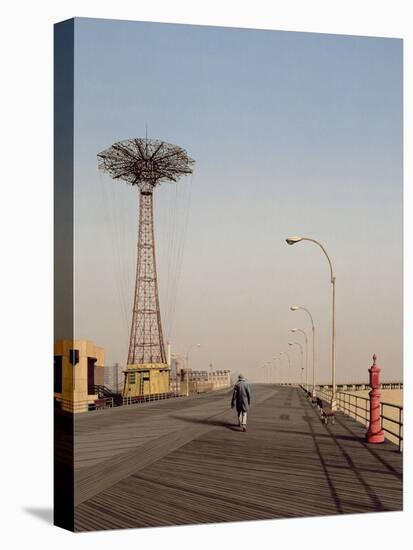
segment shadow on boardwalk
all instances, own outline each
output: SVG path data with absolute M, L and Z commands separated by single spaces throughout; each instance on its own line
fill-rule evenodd
M 235 424 L 225 420 L 218 420 L 211 418 L 201 419 L 197 419 L 191 418 L 175 415 L 171 415 L 171 417 L 186 422 L 193 424 L 199 424 L 208 426 L 219 427 L 224 427 L 230 430 L 235 431 L 240 431 L 238 424 Z
M 234 425 L 234 413 L 223 400 L 218 414 L 220 403 L 216 400 L 198 414 L 180 413 L 177 409 L 168 413 L 169 421 L 179 424 L 179 434 L 186 434 L 186 439 L 172 449 L 162 447 L 162 454 L 154 454 L 154 460 L 134 469 L 131 473 L 77 506 L 75 510 L 75 530 L 86 530 L 157 526 L 295 517 L 402 510 L 402 456 L 395 445 L 388 442 L 374 446 L 366 443 L 364 437 L 365 429 L 350 418 L 338 413 L 335 425 L 324 425 L 300 389 L 273 387 L 261 402 L 252 406 L 248 421 L 248 431 L 242 434 Z M 252 387 L 255 395 L 263 391 L 261 387 Z

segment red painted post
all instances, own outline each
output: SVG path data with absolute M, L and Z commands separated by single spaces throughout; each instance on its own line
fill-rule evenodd
M 369 392 L 370 400 L 370 422 L 366 437 L 368 443 L 380 443 L 384 442 L 384 433 L 382 429 L 381 419 L 380 400 L 381 394 L 379 390 L 380 386 L 380 375 L 381 369 L 376 364 L 376 356 L 374 353 L 373 358 L 373 364 L 369 369 L 369 377 L 370 387 L 373 389 Z

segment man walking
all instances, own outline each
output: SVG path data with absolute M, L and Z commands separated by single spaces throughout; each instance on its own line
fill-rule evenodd
M 240 374 L 237 382 L 234 387 L 231 404 L 231 409 L 235 406 L 237 411 L 239 422 L 239 427 L 241 427 L 244 432 L 246 431 L 247 411 L 251 401 L 250 390 L 249 386 L 244 377 Z

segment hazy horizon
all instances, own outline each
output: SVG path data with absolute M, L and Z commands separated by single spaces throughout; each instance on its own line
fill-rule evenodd
M 75 337 L 88 339 L 105 348 L 107 365 L 126 362 L 136 258 L 138 192 L 124 182 L 114 181 L 98 172 L 96 154 L 120 139 L 146 136 L 178 144 L 195 160 L 194 175 L 175 184 L 162 184 L 155 192 L 156 230 L 159 285 L 165 342 L 170 338 L 174 352 L 185 354 L 189 347 L 200 342 L 201 348 L 191 351 L 190 366 L 195 369 L 230 369 L 254 378 L 254 370 L 282 351 L 289 351 L 288 340 L 304 341 L 288 331 L 294 327 L 304 329 L 311 338 L 310 322 L 304 312 L 290 312 L 290 304 L 304 305 L 312 312 L 316 328 L 316 382 L 331 382 L 331 289 L 328 264 L 320 249 L 311 243 L 285 244 L 287 235 L 314 237 L 326 247 L 334 265 L 337 283 L 337 382 L 366 380 L 373 353 L 377 353 L 383 379 L 402 379 L 402 40 L 395 39 L 87 19 L 75 19 Z M 298 370 L 299 352 L 290 352 L 294 369 Z

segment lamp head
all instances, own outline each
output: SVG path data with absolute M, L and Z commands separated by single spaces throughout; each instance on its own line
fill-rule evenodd
M 298 329 L 294 328 L 289 330 L 292 332 L 295 333 L 297 330 Z
M 293 342 L 288 342 L 288 345 L 291 346 L 293 345 Z
M 296 305 L 292 306 L 290 308 L 291 311 L 295 311 L 299 309 L 300 309 L 300 307 Z
M 301 241 L 303 237 L 291 236 L 286 239 L 286 242 L 290 245 L 296 244 L 296 243 Z

